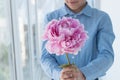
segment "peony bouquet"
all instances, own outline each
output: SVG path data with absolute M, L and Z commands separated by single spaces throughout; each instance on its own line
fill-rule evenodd
M 78 19 L 76 19 L 69 17 L 63 17 L 63 18 L 58 20 L 54 19 L 47 24 L 45 31 L 43 35 L 43 39 L 46 40 L 47 40 L 46 46 L 45 46 L 48 52 L 51 54 L 61 55 L 66 54 L 67 60 L 68 62 L 69 63 L 61 66 L 63 67 L 71 65 L 68 55 L 69 54 L 77 55 L 78 54 L 78 50 L 79 52 L 85 43 L 88 37 L 87 33 L 84 29 L 84 25 L 80 23 Z

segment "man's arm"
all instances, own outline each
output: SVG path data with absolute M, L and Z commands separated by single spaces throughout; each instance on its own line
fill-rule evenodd
M 43 43 L 42 47 L 43 45 L 42 49 L 42 53 L 40 59 L 41 65 L 46 74 L 50 77 L 56 80 L 59 80 L 60 73 L 61 69 L 58 64 L 55 58 L 50 54 L 49 54 L 45 48 L 45 43 L 47 42 L 43 42 Z
M 99 30 L 97 34 L 97 44 L 98 54 L 97 58 L 89 63 L 88 65 L 81 68 L 80 69 L 85 76 L 86 78 L 86 80 L 91 80 L 97 78 L 101 76 L 110 68 L 113 63 L 114 59 L 114 54 L 112 46 L 113 42 L 115 37 L 113 32 L 112 25 L 111 21 L 108 15 L 106 14 L 105 13 L 102 17 L 101 21 L 100 22 L 99 27 L 98 31 Z

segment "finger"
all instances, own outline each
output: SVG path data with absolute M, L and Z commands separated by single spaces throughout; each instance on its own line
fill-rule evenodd
M 64 79 L 67 80 L 74 80 L 74 78 L 67 78 L 69 79 Z
M 77 72 L 76 67 L 72 66 L 73 67 L 69 67 L 63 68 L 63 70 L 61 72 L 61 78 L 63 78 L 67 79 L 68 78 L 72 78 L 77 77 L 77 73 L 75 72 Z
M 67 72 L 68 71 L 72 72 L 73 71 L 77 71 L 78 69 L 76 66 L 72 65 L 71 66 L 63 68 L 63 72 Z
M 71 69 L 64 69 L 61 71 L 61 75 L 62 74 L 66 75 L 64 74 L 70 74 L 74 71 Z
M 61 76 L 63 78 L 69 78 L 74 77 L 72 73 L 72 72 L 67 71 L 67 72 L 62 73 Z
M 70 78 L 74 77 L 72 72 L 65 72 L 65 76 L 66 74 L 68 78 Z
M 59 80 L 75 80 L 73 77 L 71 78 L 63 78 Z

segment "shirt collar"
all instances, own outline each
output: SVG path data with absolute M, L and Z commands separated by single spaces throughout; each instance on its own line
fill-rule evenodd
M 92 17 L 92 9 L 88 4 L 88 2 L 85 7 L 78 13 L 75 13 L 70 10 L 64 3 L 64 5 L 61 9 L 61 13 L 60 11 L 61 16 L 72 15 L 79 15 L 83 14 L 90 17 L 91 15 Z

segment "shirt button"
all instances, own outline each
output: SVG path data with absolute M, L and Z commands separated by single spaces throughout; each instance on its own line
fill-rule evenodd
M 74 15 L 74 18 L 77 18 L 77 15 Z

